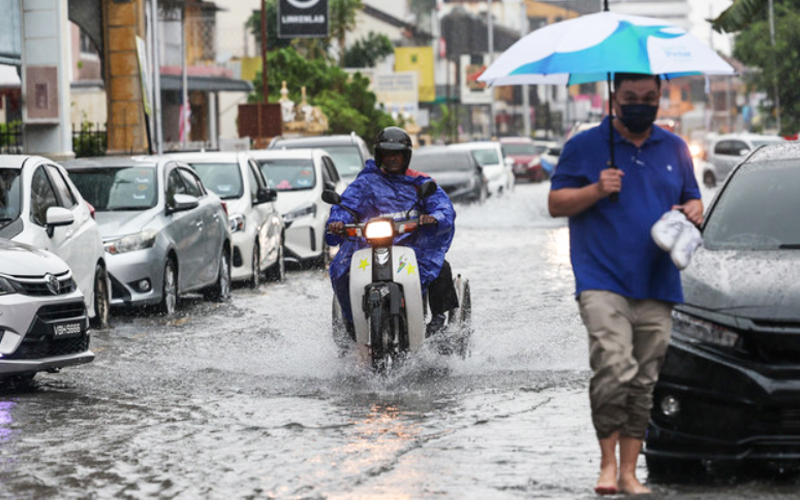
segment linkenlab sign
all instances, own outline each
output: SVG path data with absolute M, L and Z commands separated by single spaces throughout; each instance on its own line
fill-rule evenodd
M 329 25 L 328 0 L 278 0 L 278 37 L 283 38 L 324 38 L 329 36 Z

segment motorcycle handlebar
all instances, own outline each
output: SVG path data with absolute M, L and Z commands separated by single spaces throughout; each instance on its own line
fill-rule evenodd
M 395 230 L 395 235 L 407 234 L 407 233 L 415 231 L 417 227 L 427 225 L 434 225 L 438 224 L 438 220 L 427 224 L 421 222 L 420 218 L 411 218 L 413 219 L 396 220 L 392 220 Z M 354 238 L 363 237 L 363 231 L 366 225 L 376 219 L 371 219 L 370 222 L 343 224 L 341 232 L 335 233 L 326 228 L 326 234 L 333 234 L 346 237 L 347 238 Z

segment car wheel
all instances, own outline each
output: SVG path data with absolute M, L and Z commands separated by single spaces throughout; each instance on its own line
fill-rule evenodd
M 231 283 L 231 273 L 229 256 L 225 251 L 221 251 L 218 269 L 218 274 L 216 283 L 211 287 L 205 295 L 206 299 L 218 302 L 222 302 L 226 300 L 230 297 Z
M 108 284 L 108 276 L 104 267 L 98 264 L 95 271 L 94 294 L 94 309 L 95 315 L 91 322 L 92 327 L 98 329 L 106 329 L 109 327 L 110 303 Z
M 281 283 L 285 281 L 285 256 L 284 252 L 283 237 L 281 240 L 278 250 L 279 253 L 277 261 L 267 270 L 267 279 L 270 281 L 277 282 Z
M 167 316 L 171 316 L 174 315 L 177 309 L 178 292 L 177 279 L 177 268 L 173 259 L 168 259 L 165 265 L 162 288 L 162 297 L 160 305 L 160 309 L 163 314 Z
M 251 267 L 252 265 L 252 276 L 250 282 L 250 287 L 254 290 L 258 290 L 261 283 L 260 255 L 260 246 L 257 240 L 253 247 L 253 253 Z
M 703 174 L 703 182 L 706 187 L 711 188 L 715 187 L 716 185 L 716 178 L 713 172 L 708 171 Z

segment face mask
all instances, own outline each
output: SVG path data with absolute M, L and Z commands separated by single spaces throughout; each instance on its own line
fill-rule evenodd
M 619 117 L 622 122 L 629 131 L 636 134 L 645 132 L 652 125 L 656 118 L 659 106 L 643 104 L 626 104 L 620 106 L 623 115 Z

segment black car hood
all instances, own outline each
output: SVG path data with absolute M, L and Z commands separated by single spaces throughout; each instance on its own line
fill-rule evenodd
M 701 248 L 695 255 L 690 266 L 681 274 L 686 305 L 744 318 L 772 320 L 800 320 L 800 250 L 712 250 Z

